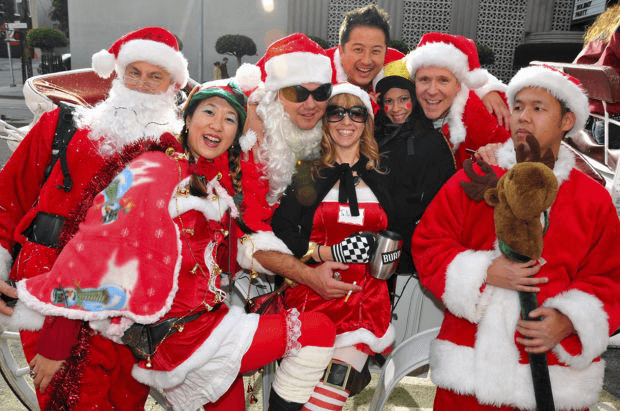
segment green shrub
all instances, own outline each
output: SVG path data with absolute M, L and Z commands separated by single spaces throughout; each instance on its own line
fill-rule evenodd
M 390 41 L 387 46 L 395 49 L 401 52 L 405 55 L 409 53 L 410 49 L 410 47 L 404 42 L 400 40 L 390 40 Z
M 27 33 L 27 40 L 29 47 L 35 47 L 46 51 L 50 51 L 57 47 L 63 47 L 67 45 L 67 40 L 64 34 L 58 30 L 45 27 L 32 28 Z
M 323 49 L 327 49 L 330 48 L 328 41 L 327 41 L 320 37 L 316 36 L 312 36 L 308 35 L 308 38 L 320 45 Z
M 476 44 L 477 50 L 479 57 L 479 61 L 481 65 L 491 65 L 495 63 L 495 54 L 493 50 L 486 46 L 481 44 Z

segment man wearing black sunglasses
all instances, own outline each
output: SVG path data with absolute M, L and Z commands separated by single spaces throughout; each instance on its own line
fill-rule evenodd
M 301 33 L 294 33 L 271 44 L 264 55 L 257 64 L 261 68 L 264 85 L 252 94 L 250 102 L 258 103 L 253 121 L 251 104 L 249 108 L 249 128 L 256 132 L 259 140 L 256 149 L 259 161 L 263 163 L 270 183 L 268 198 L 269 203 L 275 203 L 290 183 L 298 160 L 315 158 L 319 156 L 320 143 L 322 135 L 321 119 L 325 112 L 331 92 L 332 67 L 330 60 L 320 46 Z

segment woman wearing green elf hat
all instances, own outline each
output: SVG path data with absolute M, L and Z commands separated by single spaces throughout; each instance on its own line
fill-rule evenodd
M 221 273 L 230 271 L 235 258 L 229 254 L 231 221 L 236 220 L 245 231 L 267 232 L 271 229 L 263 221 L 272 211 L 265 202 L 267 184 L 251 159 L 241 152 L 241 133 L 246 117 L 246 97 L 235 83 L 219 81 L 204 84 L 191 93 L 183 113 L 185 124 L 178 146 L 173 139 L 166 152 L 148 152 L 137 157 L 96 196 L 76 235 L 67 243 L 50 273 L 17 283 L 19 300 L 14 312 L 34 316 L 61 316 L 88 321 L 91 327 L 114 344 L 121 343 L 131 348 L 136 359 L 119 374 L 117 386 L 109 387 L 111 394 L 122 386 L 123 379 L 132 378 L 163 390 L 174 410 L 192 410 L 209 403 L 229 409 L 244 409 L 242 386 L 238 375 L 284 357 L 276 377 L 282 380 L 275 392 L 279 402 L 271 407 L 279 409 L 302 406 L 298 398 L 310 396 L 331 357 L 335 335 L 334 325 L 321 313 L 299 313 L 295 310 L 260 317 L 226 305 Z M 88 387 L 82 387 L 78 409 L 88 409 Z

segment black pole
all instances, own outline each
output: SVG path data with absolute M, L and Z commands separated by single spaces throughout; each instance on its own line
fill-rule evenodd
M 546 353 L 539 354 L 529 354 L 530 369 L 532 377 L 535 396 L 537 407 L 537 411 L 554 411 L 555 409 L 549 372 Z M 535 292 L 518 291 L 521 307 L 522 319 L 532 321 L 542 321 L 542 316 L 531 320 L 529 317 L 530 312 L 538 307 L 536 296 Z

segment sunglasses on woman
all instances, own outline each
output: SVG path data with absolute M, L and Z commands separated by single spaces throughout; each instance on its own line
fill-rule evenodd
M 368 117 L 368 112 L 366 108 L 361 106 L 354 106 L 347 108 L 340 106 L 335 105 L 331 105 L 327 107 L 326 114 L 326 118 L 327 122 L 337 122 L 342 121 L 347 114 L 353 122 L 361 123 L 365 123 Z
M 304 87 L 300 85 L 296 85 L 287 87 L 280 89 L 281 95 L 287 100 L 292 102 L 299 103 L 306 101 L 311 94 L 316 102 L 326 101 L 330 97 L 332 88 L 332 83 L 327 83 L 321 85 L 314 90 L 311 91 Z

